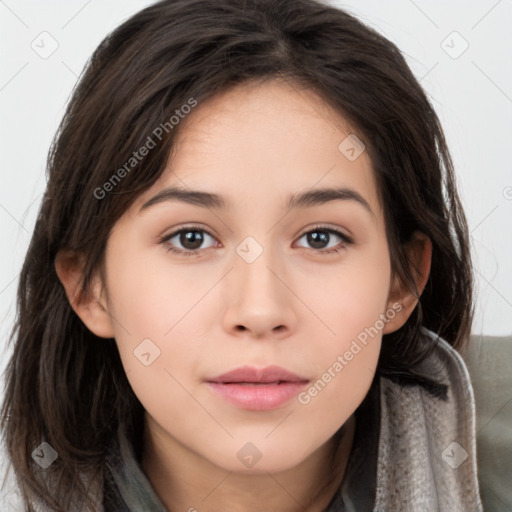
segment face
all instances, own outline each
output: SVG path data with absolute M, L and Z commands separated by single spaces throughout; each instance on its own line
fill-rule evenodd
M 159 180 L 137 200 L 115 225 L 107 244 L 105 292 L 115 338 L 131 386 L 147 412 L 148 427 L 212 463 L 230 471 L 246 471 L 244 456 L 262 454 L 253 471 L 279 471 L 295 466 L 326 443 L 360 405 L 374 377 L 385 322 L 397 307 L 390 300 L 391 270 L 383 216 L 370 159 L 350 136 L 351 128 L 313 92 L 275 81 L 239 86 L 196 107 L 184 120 L 167 168 Z M 246 365 L 257 371 L 275 365 L 296 377 L 270 373 L 238 375 L 239 384 L 227 384 L 238 378 L 213 379 Z M 222 205 L 196 197 L 188 202 L 165 190 L 173 187 L 219 195 Z M 321 189 L 344 190 L 338 194 L 313 195 Z M 306 199 L 289 204 L 290 198 L 306 195 Z M 262 375 L 273 383 L 254 383 Z

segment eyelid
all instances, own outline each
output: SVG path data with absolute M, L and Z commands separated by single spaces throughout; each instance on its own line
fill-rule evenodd
M 196 224 L 192 223 L 193 224 L 186 224 L 182 226 L 181 225 L 169 233 L 165 235 L 159 237 L 160 240 L 164 239 L 168 239 L 183 231 L 189 230 L 191 231 L 195 230 L 204 232 L 208 234 L 214 238 L 217 238 L 217 236 L 213 234 L 210 230 L 201 225 Z
M 337 226 L 326 224 L 319 223 L 312 226 L 305 228 L 297 238 L 300 238 L 306 234 L 312 231 L 319 230 L 335 233 L 342 238 L 348 243 L 354 243 L 354 240 L 352 236 L 346 232 L 341 228 Z

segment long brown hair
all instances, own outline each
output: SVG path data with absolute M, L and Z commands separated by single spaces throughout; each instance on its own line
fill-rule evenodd
M 101 266 L 108 236 L 116 221 L 142 192 L 149 188 L 162 173 L 181 125 L 167 126 L 153 149 L 109 187 L 104 187 L 154 132 L 192 98 L 199 103 L 243 81 L 280 78 L 316 91 L 352 125 L 370 154 L 384 210 L 392 269 L 411 289 L 415 289 L 404 246 L 415 229 L 427 234 L 433 245 L 431 272 L 420 302 L 403 328 L 384 337 L 377 374 L 431 387 L 436 384 L 415 373 L 414 368 L 430 351 L 419 342 L 419 326 L 428 327 L 459 350 L 469 335 L 472 313 L 472 277 L 467 225 L 457 193 L 452 162 L 438 117 L 396 46 L 346 12 L 314 0 L 163 0 L 137 13 L 108 35 L 90 58 L 76 86 L 49 152 L 47 164 L 48 183 L 19 280 L 16 321 L 12 336 L 13 354 L 6 371 L 6 392 L 0 421 L 7 449 L 28 512 L 37 504 L 53 511 L 96 510 L 87 486 L 100 478 L 107 447 L 121 422 L 134 430 L 140 424 L 144 409 L 129 386 L 114 339 L 101 339 L 90 333 L 72 309 L 54 269 L 55 256 L 60 249 L 73 249 L 84 256 L 86 264 L 82 288 L 85 294 L 94 271 Z M 44 439 L 58 452 L 58 459 L 44 472 L 34 463 L 30 454 Z

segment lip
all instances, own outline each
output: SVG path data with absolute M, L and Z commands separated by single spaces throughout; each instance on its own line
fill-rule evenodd
M 300 376 L 278 366 L 270 366 L 263 368 L 257 368 L 250 366 L 243 366 L 206 381 L 210 388 L 229 402 L 241 408 L 251 410 L 268 410 L 276 408 L 284 404 L 296 396 L 305 385 L 309 383 L 309 379 Z

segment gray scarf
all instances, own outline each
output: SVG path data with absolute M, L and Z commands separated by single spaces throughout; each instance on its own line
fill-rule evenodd
M 386 379 L 381 380 L 381 424 L 377 473 L 378 484 L 374 512 L 400 511 L 415 512 L 437 511 L 444 512 L 482 512 L 483 508 L 480 500 L 476 461 L 475 403 L 469 375 L 463 359 L 447 342 L 427 331 L 436 346 L 436 351 L 424 363 L 425 371 L 448 385 L 448 401 L 443 401 L 431 396 L 420 387 L 401 387 Z

